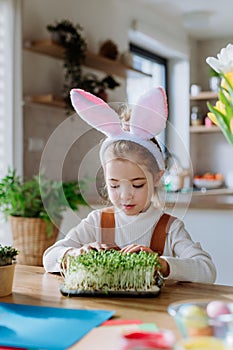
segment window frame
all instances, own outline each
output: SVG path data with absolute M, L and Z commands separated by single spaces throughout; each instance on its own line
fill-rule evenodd
M 169 99 L 168 94 L 169 89 L 168 88 L 168 59 L 164 57 L 160 56 L 149 50 L 130 42 L 129 45 L 129 49 L 131 54 L 134 54 L 143 58 L 151 61 L 158 64 L 163 65 L 165 77 L 164 78 L 164 84 L 163 89 L 164 87 L 167 96 L 167 100 Z M 166 145 L 168 136 L 167 129 L 166 127 L 159 136 L 158 140 L 159 140 L 160 145 L 164 153 L 166 152 Z M 168 114 L 168 118 L 169 120 L 169 116 Z
M 129 49 L 132 54 L 135 54 L 142 57 L 143 58 L 145 58 L 159 64 L 163 65 L 165 70 L 165 85 L 164 87 L 167 95 L 168 97 L 168 59 L 159 55 L 158 55 L 153 52 L 146 49 L 131 42 L 129 44 Z

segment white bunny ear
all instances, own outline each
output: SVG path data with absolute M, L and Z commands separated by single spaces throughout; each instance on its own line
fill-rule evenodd
M 145 94 L 140 97 L 137 103 L 132 110 L 132 114 L 130 124 L 130 132 L 144 139 L 150 139 L 161 132 L 165 128 L 168 114 L 167 102 L 166 93 L 162 87 L 157 87 L 149 91 Z
M 72 105 L 81 118 L 89 124 L 109 137 L 117 136 L 122 132 L 119 118 L 116 112 L 112 109 L 101 99 L 83 90 L 79 89 L 72 89 L 70 93 Z

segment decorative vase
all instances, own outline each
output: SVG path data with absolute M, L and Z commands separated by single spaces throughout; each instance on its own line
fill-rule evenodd
M 216 76 L 214 76 L 210 78 L 209 82 L 210 90 L 214 92 L 218 92 L 220 83 L 220 78 Z
M 43 265 L 42 259 L 44 251 L 50 246 L 54 244 L 57 238 L 59 232 L 59 228 L 54 225 L 51 233 L 49 235 L 47 232 L 47 228 L 45 220 L 38 218 L 29 218 L 9 216 L 9 220 L 12 232 L 14 246 L 18 249 L 20 253 L 17 259 L 17 263 L 26 265 L 41 266 Z
M 11 294 L 12 293 L 12 289 L 14 276 L 15 264 L 12 264 L 8 265 L 0 266 L 0 282 L 1 280 L 0 287 L 0 297 L 3 297 Z

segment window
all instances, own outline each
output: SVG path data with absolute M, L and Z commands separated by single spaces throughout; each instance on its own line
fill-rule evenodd
M 127 94 L 129 103 L 135 103 L 139 96 L 149 89 L 154 86 L 159 86 L 157 85 L 163 86 L 167 91 L 167 60 L 135 45 L 130 43 L 130 50 L 133 56 L 133 67 L 151 75 L 152 76 L 148 76 L 136 78 L 127 78 Z
M 142 94 L 154 86 L 162 86 L 167 92 L 167 60 L 135 45 L 130 43 L 130 50 L 133 56 L 133 67 L 142 71 L 149 74 L 151 76 L 142 76 L 138 78 L 127 78 L 127 94 L 128 102 L 132 104 L 135 103 Z M 165 150 L 165 143 L 166 135 L 164 130 L 158 137 L 158 139 L 163 150 Z

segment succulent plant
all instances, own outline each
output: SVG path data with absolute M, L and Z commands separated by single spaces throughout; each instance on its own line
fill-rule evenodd
M 19 251 L 13 247 L 11 246 L 4 246 L 0 244 L 0 266 L 10 265 L 12 264 L 16 261 L 16 257 L 19 253 Z

